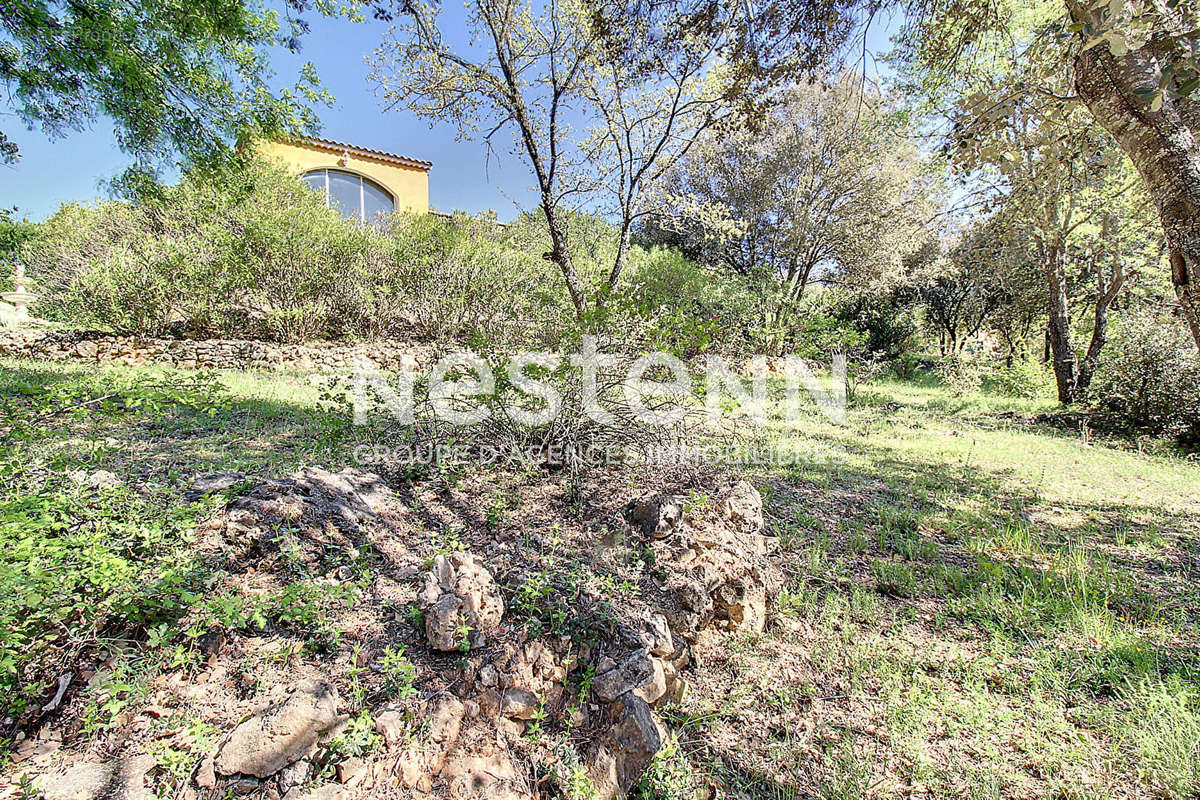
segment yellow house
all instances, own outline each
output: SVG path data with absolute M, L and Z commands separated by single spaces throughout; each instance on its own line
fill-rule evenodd
M 262 155 L 283 165 L 323 195 L 329 204 L 335 206 L 347 217 L 368 221 L 396 210 L 405 210 L 420 213 L 428 213 L 428 173 L 433 163 L 385 152 L 320 138 L 304 138 L 295 140 L 260 142 L 257 147 Z

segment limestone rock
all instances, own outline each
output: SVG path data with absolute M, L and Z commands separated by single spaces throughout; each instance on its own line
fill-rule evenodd
M 517 772 L 511 760 L 500 751 L 488 754 L 470 753 L 453 754 L 447 761 L 439 775 L 448 782 L 449 796 L 455 798 L 478 798 L 515 797 L 528 796 L 516 793 L 506 785 L 516 780 Z
M 457 740 L 465 712 L 465 704 L 453 695 L 443 694 L 433 698 L 426 704 L 425 713 L 425 718 L 429 720 L 429 740 L 445 748 L 449 747 Z
M 321 734 L 331 728 L 337 720 L 337 697 L 334 689 L 325 682 L 306 681 L 296 685 L 284 700 L 255 715 L 238 726 L 221 749 L 215 761 L 216 772 L 222 775 L 246 774 L 261 778 L 269 776 L 303 757 L 313 748 Z
M 102 796 L 114 776 L 114 765 L 89 761 L 82 761 L 72 765 L 64 772 L 50 777 L 43 782 L 42 795 L 46 800 L 91 800 Z
M 383 736 L 385 743 L 390 746 L 402 743 L 412 732 L 411 716 L 402 709 L 386 708 L 374 715 L 374 726 L 376 731 Z
M 628 693 L 634 693 L 647 703 L 654 703 L 662 697 L 666 690 L 664 673 L 662 663 L 642 648 L 631 654 L 618 665 L 595 676 L 592 688 L 595 696 L 604 701 L 612 701 Z
M 285 793 L 304 786 L 313 777 L 313 766 L 308 760 L 299 760 L 281 770 L 277 778 L 280 791 Z
M 646 612 L 639 621 L 639 637 L 648 651 L 654 655 L 667 657 L 675 652 L 674 640 L 667 619 L 662 614 L 651 612 Z
M 339 783 L 346 785 L 355 785 L 360 782 L 367 772 L 367 766 L 364 760 L 357 757 L 352 757 L 338 764 L 336 768 L 336 772 Z
M 609 800 L 626 796 L 662 745 L 665 735 L 647 703 L 632 693 L 626 693 L 609 705 L 606 711 L 607 728 L 589 759 L 586 770 L 596 790 L 598 800 Z
M 232 487 L 247 478 L 243 472 L 227 472 L 225 473 L 213 473 L 200 476 L 194 479 L 190 488 L 190 496 L 197 496 L 223 491 Z
M 504 612 L 504 603 L 496 582 L 477 556 L 461 552 L 437 556 L 430 570 L 425 576 L 423 588 L 418 598 L 425 618 L 426 635 L 431 647 L 445 652 L 461 649 L 463 638 L 461 629 L 465 624 L 467 642 L 470 647 L 479 647 L 486 643 L 486 635 L 496 628 Z
M 501 699 L 501 713 L 507 717 L 520 720 L 529 720 L 533 718 L 539 706 L 538 697 L 525 689 L 515 688 L 505 692 Z
M 684 497 L 676 495 L 659 495 L 648 493 L 637 498 L 629 504 L 626 511 L 628 519 L 639 526 L 644 535 L 659 538 L 664 537 L 679 525 L 683 517 Z
M 661 609 L 669 622 L 670 631 L 689 641 L 694 640 L 701 630 L 714 623 L 725 629 L 762 632 L 767 622 L 771 600 L 782 585 L 782 574 L 768 557 L 768 539 L 762 533 L 762 500 L 756 489 L 745 480 L 734 484 L 715 509 L 692 515 L 672 535 L 652 541 L 656 561 L 678 565 L 668 575 Z M 643 622 L 639 635 L 645 647 L 653 647 L 657 637 L 654 625 Z
M 720 507 L 722 516 L 737 530 L 746 532 L 759 533 L 764 527 L 762 495 L 747 481 L 741 480 L 734 484 L 729 493 L 722 501 Z

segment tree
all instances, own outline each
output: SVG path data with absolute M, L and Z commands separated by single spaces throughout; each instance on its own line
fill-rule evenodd
M 990 238 L 1022 242 L 1003 260 L 1015 267 L 1030 263 L 1043 275 L 1048 342 L 1061 403 L 1071 403 L 1087 388 L 1106 341 L 1108 311 L 1125 282 L 1125 260 L 1136 255 L 1128 248 L 1114 247 L 1115 232 L 1139 229 L 1140 205 L 1147 202 L 1126 158 L 1109 135 L 1093 123 L 1086 108 L 1070 95 L 1071 76 L 1061 69 L 1061 51 L 1054 20 L 1038 15 L 1015 18 L 1007 29 L 1012 40 L 993 42 L 972 55 L 972 69 L 937 78 L 938 104 L 952 126 L 945 140 L 954 166 L 966 177 L 976 208 L 993 209 Z M 1082 360 L 1076 351 L 1072 319 L 1072 297 L 1080 282 L 1072 275 L 1091 275 L 1085 288 L 1096 288 L 1090 340 Z M 936 45 L 923 40 L 907 43 L 909 64 L 918 64 L 917 77 L 929 85 L 928 64 L 920 57 L 921 49 Z M 985 252 L 994 243 L 981 241 Z M 1139 239 L 1143 248 L 1153 237 Z
M 1028 345 L 1035 323 L 1043 319 L 1047 309 L 1041 265 L 1037 262 L 1026 238 L 1012 223 L 1014 217 L 1002 211 L 976 220 L 964 236 L 956 251 L 958 259 L 986 285 L 992 288 L 996 296 L 995 307 L 988 317 L 987 326 L 1003 340 L 1007 349 L 1005 360 L 1010 367 L 1015 359 L 1029 357 Z
M 984 327 L 990 316 L 999 305 L 1002 298 L 1000 287 L 988 279 L 987 275 L 976 268 L 969 240 L 961 241 L 945 255 L 931 259 L 913 259 L 907 277 L 909 287 L 903 292 L 914 297 L 924 311 L 926 320 L 939 333 L 939 348 L 942 355 L 957 355 L 970 337 L 976 336 Z
M 588 276 L 581 276 L 572 257 L 564 210 L 598 201 L 615 215 L 621 239 L 612 266 L 596 282 L 595 303 L 600 306 L 620 281 L 634 224 L 651 211 L 646 202 L 658 182 L 691 148 L 703 131 L 722 125 L 754 123 L 779 80 L 809 67 L 846 26 L 839 14 L 840 0 L 802 0 L 785 8 L 799 12 L 791 18 L 773 3 L 751 12 L 743 3 L 629 1 L 585 4 L 576 0 L 470 0 L 465 22 L 472 44 L 457 50 L 447 42 L 441 8 L 406 3 L 400 11 L 400 22 L 375 54 L 373 78 L 388 108 L 403 106 L 425 120 L 451 122 L 462 137 L 479 137 L 493 147 L 502 131 L 512 132 L 515 152 L 532 170 L 552 245 L 545 257 L 558 265 L 579 318 L 586 318 L 592 303 Z
M 1066 0 L 1067 9 L 1080 47 L 1074 58 L 1075 86 L 1095 118 L 1116 140 L 1134 163 L 1159 213 L 1167 245 L 1172 285 L 1196 345 L 1200 349 L 1200 94 L 1200 9 L 1194 3 L 1141 0 L 1114 0 L 1105 4 Z
M 36 233 L 37 225 L 26 219 L 17 220 L 16 215 L 17 209 L 0 209 L 0 279 L 7 279 L 7 275 L 3 274 L 9 262 L 16 252 L 21 243 L 29 239 Z
M 1029 71 L 1027 84 L 1012 87 L 1026 94 L 1043 93 L 1062 101 L 1064 112 L 1077 103 L 1086 106 L 1094 123 L 1112 136 L 1136 168 L 1157 212 L 1166 242 L 1170 276 L 1181 314 L 1200 349 L 1200 91 L 1200 6 L 1183 0 L 1003 0 L 994 3 L 971 0 L 913 0 L 901 3 L 911 14 L 901 52 L 907 61 L 925 71 L 928 85 L 987 68 L 997 51 L 1015 41 L 1019 50 L 1034 48 L 1045 68 Z M 1066 93 L 1042 84 L 1045 76 L 1066 77 L 1070 88 Z M 1032 19 L 1039 24 L 1014 32 L 1014 21 Z M 1019 34 L 1034 30 L 1036 38 L 1022 40 Z
M 715 131 L 681 160 L 665 186 L 665 200 L 648 234 L 682 246 L 695 257 L 741 274 L 762 274 L 783 283 L 783 305 L 796 303 L 816 273 L 840 274 L 846 283 L 866 282 L 868 273 L 898 272 L 901 258 L 920 244 L 923 217 L 928 210 L 920 192 L 921 162 L 902 118 L 890 112 L 880 94 L 866 90 L 857 74 L 847 74 L 828 85 L 818 83 L 788 87 L 760 131 Z
M 152 175 L 155 166 L 177 152 L 199 164 L 231 159 L 238 139 L 311 129 L 316 120 L 306 104 L 328 98 L 319 89 L 311 64 L 305 66 L 296 89 L 275 93 L 268 84 L 267 47 L 281 44 L 296 48 L 305 23 L 293 15 L 307 4 L 293 0 L 279 10 L 259 5 L 255 0 L 192 0 L 182 3 L 159 0 L 0 0 L 0 84 L 6 88 L 8 108 L 25 124 L 53 136 L 84 128 L 103 115 L 114 122 L 119 147 L 134 157 L 136 166 L 127 177 L 136 182 Z M 0 130 L 0 161 L 14 162 L 20 155 L 15 143 Z

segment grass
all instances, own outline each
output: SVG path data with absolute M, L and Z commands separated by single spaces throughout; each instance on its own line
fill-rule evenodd
M 769 426 L 772 442 L 820 457 L 754 472 L 790 578 L 768 633 L 700 645 L 692 690 L 668 715 L 677 739 L 643 780 L 642 797 L 687 797 L 704 778 L 752 797 L 1161 797 L 1184 798 L 1200 793 L 1200 467 L 1168 452 L 1045 429 L 1024 421 L 1053 404 L 978 394 L 957 397 L 929 381 L 865 386 L 844 427 L 815 414 Z M 191 530 L 222 500 L 180 502 L 190 477 L 219 470 L 283 476 L 306 464 L 345 467 L 363 434 L 322 403 L 322 388 L 303 375 L 235 373 L 208 375 L 7 361 L 0 363 L 0 486 L 0 685 L 4 717 L 29 718 L 73 665 L 117 652 L 137 653 L 114 664 L 84 726 L 112 725 L 161 663 L 196 657 L 173 632 L 184 617 L 238 627 L 264 617 L 323 637 L 322 590 L 299 572 L 292 585 L 252 603 L 202 592 L 211 575 L 190 551 Z M 565 608 L 550 600 L 572 587 L 530 583 L 526 627 L 563 634 L 569 627 Z M 412 691 L 411 666 L 399 649 L 389 657 L 385 681 L 396 696 Z M 491 529 L 502 527 L 509 510 L 502 496 L 478 513 Z M 194 753 L 163 752 L 163 770 L 186 772 Z
M 217 375 L 149 369 L 95 368 L 5 361 L 0 372 L 0 400 L 4 413 L 0 444 L 0 716 L 16 723 L 35 715 L 62 675 L 76 675 L 79 663 L 101 660 L 172 625 L 199 604 L 212 571 L 195 556 L 193 532 L 198 522 L 225 500 L 223 493 L 184 503 L 180 496 L 192 476 L 219 471 L 285 475 L 308 463 L 344 462 L 351 428 L 318 406 L 319 391 L 302 379 L 232 373 Z M 252 620 L 269 612 L 284 623 L 307 624 L 318 612 L 300 580 L 277 598 L 264 598 L 256 608 L 207 596 L 208 616 L 218 620 Z M 100 716 L 109 721 L 120 712 L 119 693 L 110 693 Z M 141 673 L 153 669 L 142 660 L 121 669 Z M 174 657 L 165 646 L 161 657 Z
M 1022 419 L 1050 408 L 1049 402 L 971 395 L 957 399 L 937 386 L 883 382 L 869 387 L 843 428 L 815 413 L 793 422 L 773 421 L 775 444 L 836 457 L 758 472 L 790 574 L 790 586 L 780 601 L 781 624 L 730 658 L 721 655 L 685 710 L 706 722 L 687 742 L 697 761 L 738 788 L 771 785 L 771 791 L 747 789 L 753 796 L 924 797 L 1190 797 L 1199 793 L 1200 593 L 1197 588 L 1200 523 L 1200 465 L 1165 453 L 1154 454 L 1037 428 Z M 778 686 L 781 674 L 816 688 L 812 699 L 780 703 L 776 692 L 750 691 L 732 709 L 724 700 L 733 684 Z

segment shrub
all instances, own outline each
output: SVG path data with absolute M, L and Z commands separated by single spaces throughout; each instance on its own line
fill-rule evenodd
M 615 341 L 645 349 L 669 351 L 681 357 L 690 357 L 706 352 L 730 353 L 761 349 L 767 345 L 767 320 L 773 307 L 775 291 L 770 285 L 754 278 L 715 271 L 700 266 L 672 248 L 655 246 L 648 248 L 635 248 L 631 251 L 626 282 L 604 308 L 596 322 Z
M 937 370 L 939 377 L 944 385 L 948 387 L 955 396 L 962 396 L 972 394 L 980 390 L 986 368 L 984 363 L 969 353 L 956 353 L 946 357 L 938 366 Z
M 986 371 L 982 377 L 982 387 L 990 393 L 1004 396 L 1031 399 L 1049 395 L 1053 390 L 1053 375 L 1044 365 L 1022 358 L 1011 363 L 994 367 Z
M 17 220 L 15 217 L 16 209 L 0 209 L 0 291 L 7 291 L 12 290 L 10 263 L 15 256 L 20 245 L 25 241 L 31 238 L 37 232 L 37 225 L 26 220 Z
M 1090 388 L 1089 398 L 1093 405 L 1109 413 L 1129 430 L 1176 437 L 1188 449 L 1200 449 L 1200 362 L 1197 358 L 1194 345 L 1183 325 L 1147 311 L 1129 310 L 1115 321 L 1112 340 Z
M 236 180 L 208 174 L 189 174 L 180 184 L 138 204 L 107 202 L 91 206 L 67 205 L 42 225 L 37 235 L 23 245 L 20 252 L 46 297 L 38 313 L 59 321 L 108 327 L 123 333 L 158 336 L 174 328 L 202 336 L 224 335 L 283 340 L 369 334 L 370 312 L 365 289 L 385 256 L 384 240 L 363 226 L 347 224 L 304 186 L 279 169 L 260 163 Z
M 388 255 L 381 265 L 372 294 L 375 334 L 386 336 L 403 335 L 405 326 L 420 338 L 467 341 L 481 351 L 496 345 L 554 347 L 575 321 L 555 266 L 539 256 L 549 245 L 539 248 L 536 228 L 527 221 L 506 229 L 491 219 L 459 215 L 450 220 L 429 215 L 394 215 L 386 233 Z
M 20 250 L 47 299 L 37 310 L 51 319 L 145 336 L 178 333 L 287 341 L 414 336 L 427 339 L 502 337 L 534 344 L 562 326 L 567 312 L 553 267 L 528 249 L 511 246 L 513 235 L 489 219 L 394 214 L 384 231 L 345 220 L 286 172 L 264 163 L 235 178 L 189 173 L 180 184 L 138 204 L 119 202 L 64 206 Z
M 862 335 L 862 345 L 867 353 L 872 353 L 889 360 L 897 358 L 908 348 L 918 328 L 916 316 L 912 309 L 901 304 L 894 295 L 873 296 L 868 294 L 849 294 L 840 298 L 834 307 L 834 316 Z

